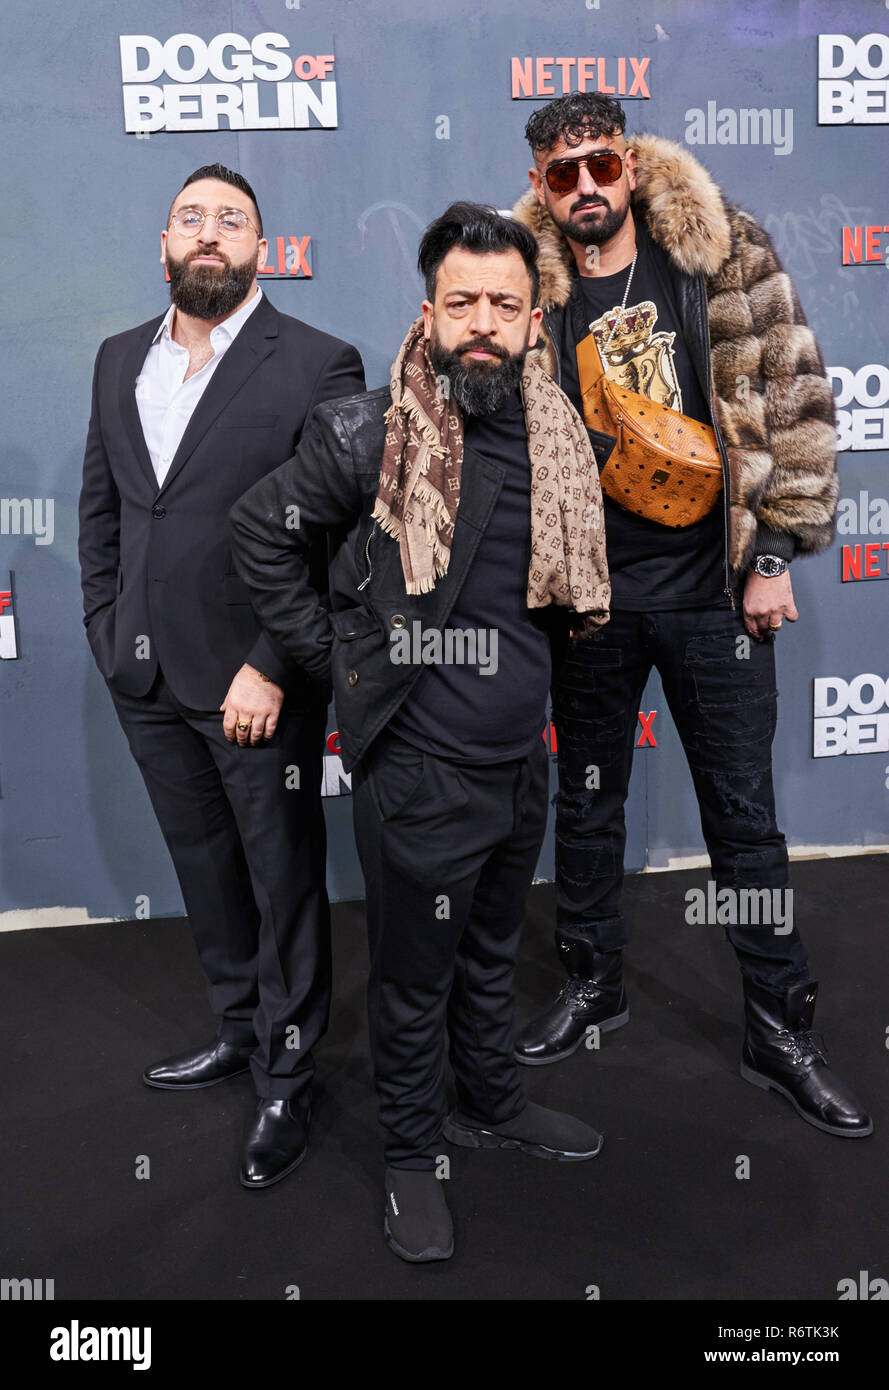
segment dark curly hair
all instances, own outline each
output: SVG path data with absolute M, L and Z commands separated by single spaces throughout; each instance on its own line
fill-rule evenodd
M 531 304 L 536 305 L 539 288 L 539 273 L 537 265 L 537 242 L 527 227 L 512 218 L 500 215 L 493 207 L 463 201 L 454 203 L 425 229 L 419 248 L 418 267 L 424 277 L 427 299 L 434 302 L 437 270 L 452 247 L 461 246 L 470 251 L 482 254 L 516 249 L 521 255 L 531 280 L 532 289 Z
M 525 134 L 535 156 L 551 149 L 562 139 L 569 146 L 579 145 L 584 139 L 617 134 L 623 135 L 626 127 L 626 114 L 618 101 L 595 92 L 571 94 L 557 98 L 533 113 L 526 126 Z

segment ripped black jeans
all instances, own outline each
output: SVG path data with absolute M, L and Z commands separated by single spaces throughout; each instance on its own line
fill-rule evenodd
M 716 889 L 711 891 L 708 920 L 732 942 L 744 975 L 775 992 L 808 978 L 807 956 L 788 909 L 788 859 L 785 841 L 776 824 L 770 755 L 778 711 L 773 642 L 757 643 L 744 629 L 740 612 L 727 607 L 644 614 L 617 610 L 592 639 L 574 641 L 553 678 L 553 715 L 558 741 L 559 792 L 556 799 L 557 928 L 562 935 L 590 940 L 602 951 L 615 951 L 627 944 L 620 904 L 626 834 L 624 814 L 642 695 L 651 668 L 656 667 L 691 770 Z M 676 903 L 676 926 L 690 920 L 684 896 Z M 715 898 L 726 887 L 735 891 Z

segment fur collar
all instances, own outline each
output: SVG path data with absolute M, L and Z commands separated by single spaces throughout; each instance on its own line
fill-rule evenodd
M 680 270 L 688 274 L 714 275 L 730 254 L 730 222 L 720 189 L 700 162 L 683 146 L 655 135 L 641 134 L 628 141 L 637 153 L 637 186 L 631 198 L 634 216 L 643 216 L 651 234 Z M 528 189 L 513 208 L 513 215 L 533 232 L 538 242 L 541 285 L 539 302 L 544 309 L 566 303 L 577 271 L 567 239 L 555 225 L 548 211 L 538 202 L 533 189 Z

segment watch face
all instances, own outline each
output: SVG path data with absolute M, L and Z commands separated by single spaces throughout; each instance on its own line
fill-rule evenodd
M 785 564 L 782 560 L 776 557 L 767 555 L 758 556 L 754 567 L 757 573 L 765 577 L 775 577 L 784 572 Z

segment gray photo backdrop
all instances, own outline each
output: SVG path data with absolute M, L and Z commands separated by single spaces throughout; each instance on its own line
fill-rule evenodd
M 162 312 L 169 299 L 157 255 L 170 199 L 191 169 L 216 159 L 243 172 L 256 188 L 275 257 L 278 237 L 308 237 L 311 274 L 264 279 L 262 286 L 276 306 L 356 344 L 364 359 L 369 387 L 379 386 L 423 295 L 414 257 L 422 228 L 458 196 L 509 208 L 528 182 L 524 121 L 543 100 L 512 99 L 513 64 L 554 95 L 583 72 L 591 84 L 638 86 L 628 105 L 628 134 L 645 129 L 688 144 L 731 198 L 766 222 L 836 378 L 846 445 L 840 459 L 844 530 L 828 553 L 792 567 L 800 621 L 781 632 L 778 649 L 781 700 L 775 771 L 780 820 L 791 846 L 867 847 L 888 843 L 889 753 L 886 520 L 889 381 L 887 330 L 889 9 L 872 2 L 710 4 L 708 0 L 495 1 L 481 8 L 469 0 L 236 0 L 222 8 L 209 0 L 92 0 L 76 5 L 18 0 L 4 12 L 6 68 L 0 97 L 5 144 L 3 299 L 4 440 L 0 476 L 0 595 L 12 591 L 19 658 L 0 662 L 2 855 L 0 926 L 182 913 L 178 888 L 144 790 L 83 635 L 76 557 L 76 510 L 94 356 L 101 340 Z M 120 36 L 195 35 L 207 44 L 224 33 L 283 35 L 287 60 L 314 91 L 314 109 L 332 110 L 320 81 L 335 81 L 336 128 L 157 131 L 147 137 L 124 131 Z M 637 754 L 629 807 L 628 868 L 661 867 L 704 851 L 690 777 L 656 677 L 642 701 L 658 744 Z M 332 898 L 361 897 L 348 794 L 327 797 Z M 847 684 L 825 689 L 826 710 L 856 723 L 846 738 L 861 754 L 813 757 L 813 683 L 832 677 Z M 553 877 L 552 827 L 537 872 Z M 296 110 L 313 105 L 294 76 Z M 262 90 L 259 111 L 268 117 L 276 93 Z M 220 78 L 206 74 L 204 110 Z M 861 579 L 842 582 L 843 545 L 848 569 Z M 186 121 L 198 102 L 178 101 Z M 181 50 L 181 76 L 195 55 Z M 843 36 L 828 48 L 818 35 Z

